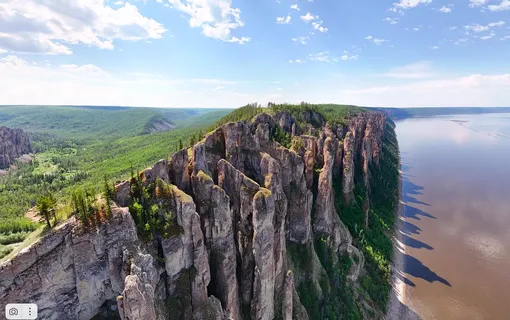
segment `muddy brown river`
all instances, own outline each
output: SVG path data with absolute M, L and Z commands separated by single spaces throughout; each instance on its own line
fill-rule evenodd
M 401 229 L 402 241 L 405 246 L 403 280 L 406 284 L 404 302 L 424 319 L 491 319 L 510 319 L 510 114 L 484 114 L 447 116 L 397 121 L 396 129 L 402 158 L 404 217 Z

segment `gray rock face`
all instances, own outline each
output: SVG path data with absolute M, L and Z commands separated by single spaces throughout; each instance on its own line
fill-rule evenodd
M 30 143 L 28 135 L 20 129 L 12 129 L 2 126 L 0 129 L 0 169 L 4 169 L 8 168 L 16 159 L 25 154 L 31 153 L 32 151 L 31 143 Z
M 33 245 L 23 250 L 19 255 L 0 267 L 0 304 L 15 301 L 27 303 L 37 301 L 39 309 L 39 316 L 43 319 L 91 319 L 106 301 L 115 301 L 115 297 L 124 290 L 123 270 L 125 270 L 124 259 L 125 254 L 135 256 L 139 251 L 139 244 L 134 223 L 126 208 L 120 209 L 114 207 L 113 216 L 109 223 L 101 225 L 95 232 L 85 232 L 72 219 Z
M 346 135 L 344 140 L 344 144 L 343 171 L 342 188 L 344 201 L 349 204 L 353 197 L 354 183 L 354 155 L 355 140 L 350 130 Z
M 233 320 L 309 319 L 296 290 L 305 280 L 321 290 L 319 280 L 327 276 L 315 251 L 313 241 L 320 237 L 334 252 L 350 255 L 355 262 L 348 273 L 348 281 L 355 282 L 362 273 L 363 254 L 352 245 L 352 238 L 335 208 L 334 179 L 342 180 L 341 196 L 348 202 L 353 198 L 355 164 L 363 170 L 364 184 L 369 185 L 371 163 L 377 165 L 381 150 L 385 121 L 384 114 L 369 113 L 354 117 L 347 128 L 332 124 L 327 124 L 320 114 L 310 110 L 301 115 L 308 123 L 308 130 L 318 136 L 299 135 L 302 127 L 288 112 L 279 112 L 274 117 L 262 113 L 249 122 L 228 123 L 211 132 L 193 146 L 191 160 L 185 148 L 139 173 L 144 184 L 156 184 L 154 201 L 159 205 L 159 216 L 172 215 L 172 223 L 164 236 L 158 234 L 149 242 L 139 240 L 136 226 L 127 208 L 114 207 L 113 218 L 95 229 L 85 229 L 73 219 L 60 226 L 0 268 L 0 311 L 5 301 L 38 302 L 41 317 L 45 319 L 89 319 L 101 313 L 103 306 L 116 306 L 121 320 L 146 320 L 181 319 Z M 116 184 L 116 203 L 122 207 L 132 203 L 130 181 Z M 277 124 L 294 135 L 291 151 L 273 140 L 272 133 Z M 295 261 L 289 259 L 297 250 L 304 249 L 311 255 L 310 270 L 300 270 Z M 312 211 L 315 197 L 312 229 Z
M 187 149 L 182 149 L 172 155 L 168 165 L 169 167 L 169 174 L 170 182 L 175 185 L 180 189 L 187 192 L 190 188 L 190 180 L 188 168 L 188 153 Z

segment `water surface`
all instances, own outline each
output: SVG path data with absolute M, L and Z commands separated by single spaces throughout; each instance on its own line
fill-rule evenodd
M 404 215 L 402 241 L 406 246 L 404 265 L 406 289 L 406 302 L 424 319 L 510 319 L 510 114 L 469 115 L 446 116 L 398 121 L 396 129 L 402 158 Z

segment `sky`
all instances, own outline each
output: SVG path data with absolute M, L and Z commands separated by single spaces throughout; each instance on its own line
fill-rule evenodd
M 224 0 L 0 0 L 0 104 L 103 105 L 163 107 L 239 107 L 248 103 L 289 102 L 331 103 L 395 107 L 432 106 L 510 106 L 510 0 Z

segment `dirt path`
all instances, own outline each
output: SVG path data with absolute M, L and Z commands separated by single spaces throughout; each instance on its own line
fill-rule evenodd
M 391 267 L 392 272 L 391 277 L 391 288 L 390 299 L 387 313 L 385 317 L 386 320 L 417 320 L 422 319 L 406 305 L 406 286 L 403 280 L 404 278 L 404 256 L 406 252 L 406 247 L 402 241 L 402 234 L 399 230 L 403 230 L 404 204 L 402 200 L 402 177 L 401 164 L 399 160 L 399 204 L 396 209 L 396 221 L 393 239 L 392 239 L 394 248 L 393 259 Z

